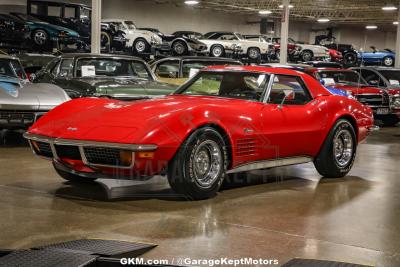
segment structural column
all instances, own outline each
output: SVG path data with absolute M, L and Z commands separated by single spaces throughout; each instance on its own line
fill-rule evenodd
M 101 45 L 100 41 L 101 35 L 101 6 L 102 0 L 92 0 L 92 7 L 91 28 L 91 53 L 100 53 L 101 49 Z
M 282 64 L 286 64 L 288 55 L 287 54 L 288 40 L 289 20 L 289 0 L 283 0 L 283 7 L 281 23 L 281 30 L 280 51 L 280 63 Z
M 397 19 L 398 23 L 397 28 L 396 45 L 396 49 L 395 54 L 396 52 L 395 61 L 395 66 L 396 68 L 400 68 L 400 7 L 398 10 L 398 17 Z

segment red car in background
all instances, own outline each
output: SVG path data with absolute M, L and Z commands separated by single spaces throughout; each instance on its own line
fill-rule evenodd
M 337 50 L 333 49 L 329 49 L 329 54 L 331 59 L 331 63 L 332 62 L 342 63 L 343 61 L 343 56 L 341 52 Z
M 203 69 L 171 95 L 150 100 L 124 101 L 102 98 L 79 98 L 58 106 L 36 122 L 24 136 L 29 140 L 34 153 L 51 160 L 57 172 L 64 178 L 71 181 L 87 181 L 99 178 L 130 179 L 148 178 L 158 174 L 166 175 L 173 191 L 190 199 L 209 198 L 217 193 L 226 175 L 258 169 L 312 162 L 322 176 L 334 178 L 346 176 L 354 162 L 358 143 L 364 141 L 373 126 L 373 114 L 370 108 L 353 99 L 332 94 L 315 79 L 307 74 L 292 70 L 254 66 L 215 66 Z

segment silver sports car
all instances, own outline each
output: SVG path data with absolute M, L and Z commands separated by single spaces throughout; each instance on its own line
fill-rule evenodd
M 17 58 L 9 56 L 0 55 L 0 129 L 26 129 L 36 121 L 41 116 L 56 106 L 70 99 L 63 89 L 55 85 L 42 83 L 34 84 L 28 80 L 20 62 Z

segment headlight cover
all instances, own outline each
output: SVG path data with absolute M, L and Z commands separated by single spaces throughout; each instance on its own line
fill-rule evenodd
M 392 102 L 392 106 L 397 109 L 400 109 L 400 95 L 395 95 L 394 97 L 393 95 Z

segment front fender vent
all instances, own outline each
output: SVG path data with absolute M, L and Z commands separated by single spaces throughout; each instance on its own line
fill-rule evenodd
M 252 156 L 257 154 L 257 140 L 254 138 L 242 138 L 236 140 L 236 156 L 241 157 L 248 156 Z

